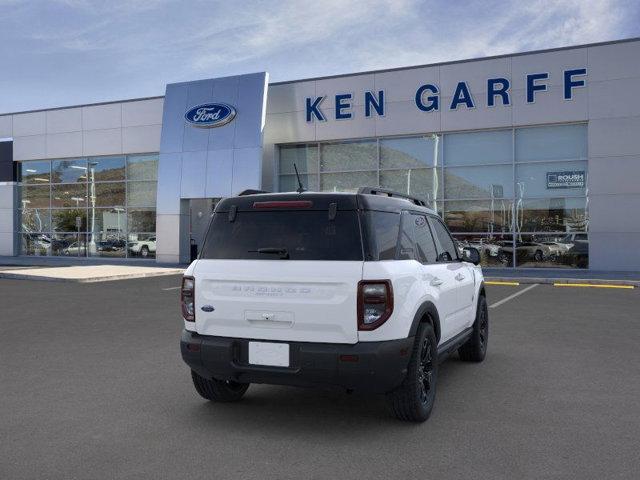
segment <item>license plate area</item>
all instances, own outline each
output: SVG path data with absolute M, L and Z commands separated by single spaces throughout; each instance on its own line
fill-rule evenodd
M 290 345 L 286 343 L 262 342 L 248 341 L 248 363 L 251 365 L 267 366 L 286 367 L 290 367 Z

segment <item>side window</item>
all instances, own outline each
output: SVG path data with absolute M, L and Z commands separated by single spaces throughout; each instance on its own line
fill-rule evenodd
M 431 231 L 428 224 L 426 216 L 417 214 L 413 214 L 411 217 L 413 221 L 416 245 L 416 259 L 422 263 L 432 263 L 436 262 L 437 256 L 436 246 L 435 246 Z
M 408 212 L 403 212 L 401 224 L 400 235 L 398 241 L 398 251 L 396 259 L 399 260 L 412 260 L 417 257 L 415 251 L 414 244 L 415 246 L 413 222 L 413 216 Z
M 430 216 L 429 222 L 437 239 L 439 244 L 438 261 L 453 261 L 458 259 L 457 249 L 455 243 L 446 228 L 440 220 Z
M 367 236 L 369 243 L 370 259 L 374 261 L 388 260 L 392 260 L 396 259 L 396 249 L 398 240 L 400 225 L 400 214 L 396 213 L 373 211 L 367 211 L 365 215 L 368 228 Z

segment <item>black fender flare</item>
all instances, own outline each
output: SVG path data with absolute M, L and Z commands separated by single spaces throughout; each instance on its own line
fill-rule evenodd
M 441 337 L 441 331 L 439 315 L 437 309 L 433 303 L 429 301 L 425 301 L 418 309 L 413 319 L 409 334 L 410 338 L 416 335 L 420 323 L 426 319 L 424 318 L 430 318 L 436 337 L 436 341 L 439 342 Z

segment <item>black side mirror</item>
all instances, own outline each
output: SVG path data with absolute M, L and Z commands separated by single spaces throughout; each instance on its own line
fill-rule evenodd
M 463 261 L 472 263 L 475 265 L 479 265 L 481 261 L 480 253 L 478 249 L 473 247 L 464 247 L 462 257 Z

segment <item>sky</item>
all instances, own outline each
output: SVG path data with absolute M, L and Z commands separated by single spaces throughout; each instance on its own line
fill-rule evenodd
M 640 0 L 527 0 L 523 1 L 415 0 L 229 0 L 223 1 L 175 0 L 0 0 L 0 113 L 162 95 L 167 83 L 263 71 L 268 71 L 272 82 L 430 63 L 613 40 L 640 36 Z

